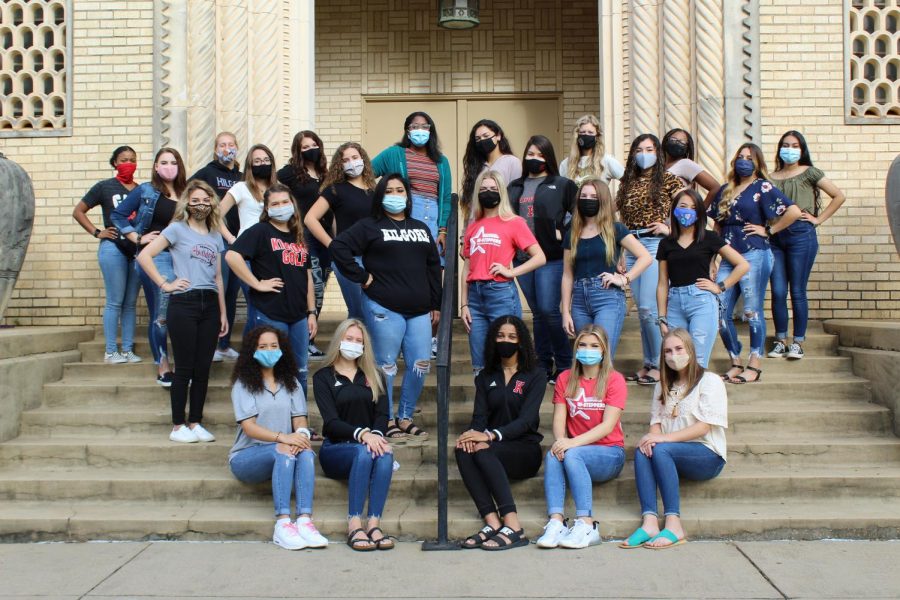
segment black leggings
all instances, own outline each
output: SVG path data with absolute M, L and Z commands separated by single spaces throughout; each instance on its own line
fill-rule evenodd
M 482 518 L 491 513 L 498 512 L 501 517 L 516 510 L 509 481 L 534 477 L 542 464 L 542 451 L 539 443 L 519 440 L 493 442 L 488 448 L 471 454 L 457 448 L 455 452 L 457 465 L 464 483 Z
M 168 307 L 167 320 L 175 364 L 174 378 L 170 392 L 173 425 L 185 424 L 185 410 L 190 384 L 190 411 L 188 422 L 201 423 L 212 360 L 217 344 L 220 327 L 220 311 L 217 291 L 208 290 L 193 290 L 180 294 L 171 294 Z

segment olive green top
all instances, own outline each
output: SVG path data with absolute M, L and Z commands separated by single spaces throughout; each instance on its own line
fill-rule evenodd
M 825 177 L 824 172 L 815 167 L 811 166 L 803 172 L 787 179 L 777 179 L 770 176 L 770 181 L 784 194 L 794 202 L 799 208 L 805 212 L 816 215 L 818 214 L 815 199 L 815 190 L 818 182 Z

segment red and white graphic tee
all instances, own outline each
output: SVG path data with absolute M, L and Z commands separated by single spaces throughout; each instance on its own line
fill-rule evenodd
M 494 262 L 506 266 L 510 265 L 517 250 L 523 250 L 537 243 L 535 238 L 524 219 L 516 216 L 506 221 L 497 216 L 477 220 L 469 224 L 465 233 L 464 240 L 463 257 L 469 259 L 467 282 L 495 280 L 502 283 L 510 280 L 500 275 L 494 276 L 490 275 L 490 267 Z
M 569 437 L 573 438 L 603 423 L 604 412 L 607 406 L 619 408 L 624 411 L 627 397 L 626 383 L 623 376 L 617 371 L 610 371 L 604 397 L 597 397 L 597 379 L 581 378 L 579 387 L 574 397 L 568 398 L 565 393 L 572 370 L 566 370 L 559 375 L 556 381 L 553 400 L 553 404 L 567 404 L 566 428 Z M 594 445 L 624 446 L 624 434 L 619 420 L 609 435 L 595 442 Z

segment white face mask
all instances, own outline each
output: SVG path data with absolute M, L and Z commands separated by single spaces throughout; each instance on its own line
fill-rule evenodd
M 364 348 L 364 344 L 346 341 L 342 341 L 340 344 L 340 353 L 346 360 L 354 360 L 358 358 L 363 354 Z
M 675 354 L 667 356 L 665 359 L 666 364 L 675 371 L 681 371 L 690 363 L 690 355 L 686 354 Z
M 354 178 L 359 176 L 363 173 L 364 169 L 364 162 L 361 158 L 356 160 L 352 160 L 344 163 L 343 168 L 348 177 Z

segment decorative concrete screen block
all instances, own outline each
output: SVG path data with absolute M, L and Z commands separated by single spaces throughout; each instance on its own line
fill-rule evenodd
M 3 0 L 0 4 L 0 41 L 3 51 L 0 57 L 0 137 L 69 135 L 71 123 L 71 93 L 69 77 L 72 62 L 71 53 L 71 0 Z
M 845 0 L 845 100 L 848 123 L 871 123 L 900 122 L 900 48 L 900 0 Z
M 31 234 L 35 211 L 34 191 L 30 177 L 20 166 L 0 153 L 0 320 L 2 318 L 24 261 Z

